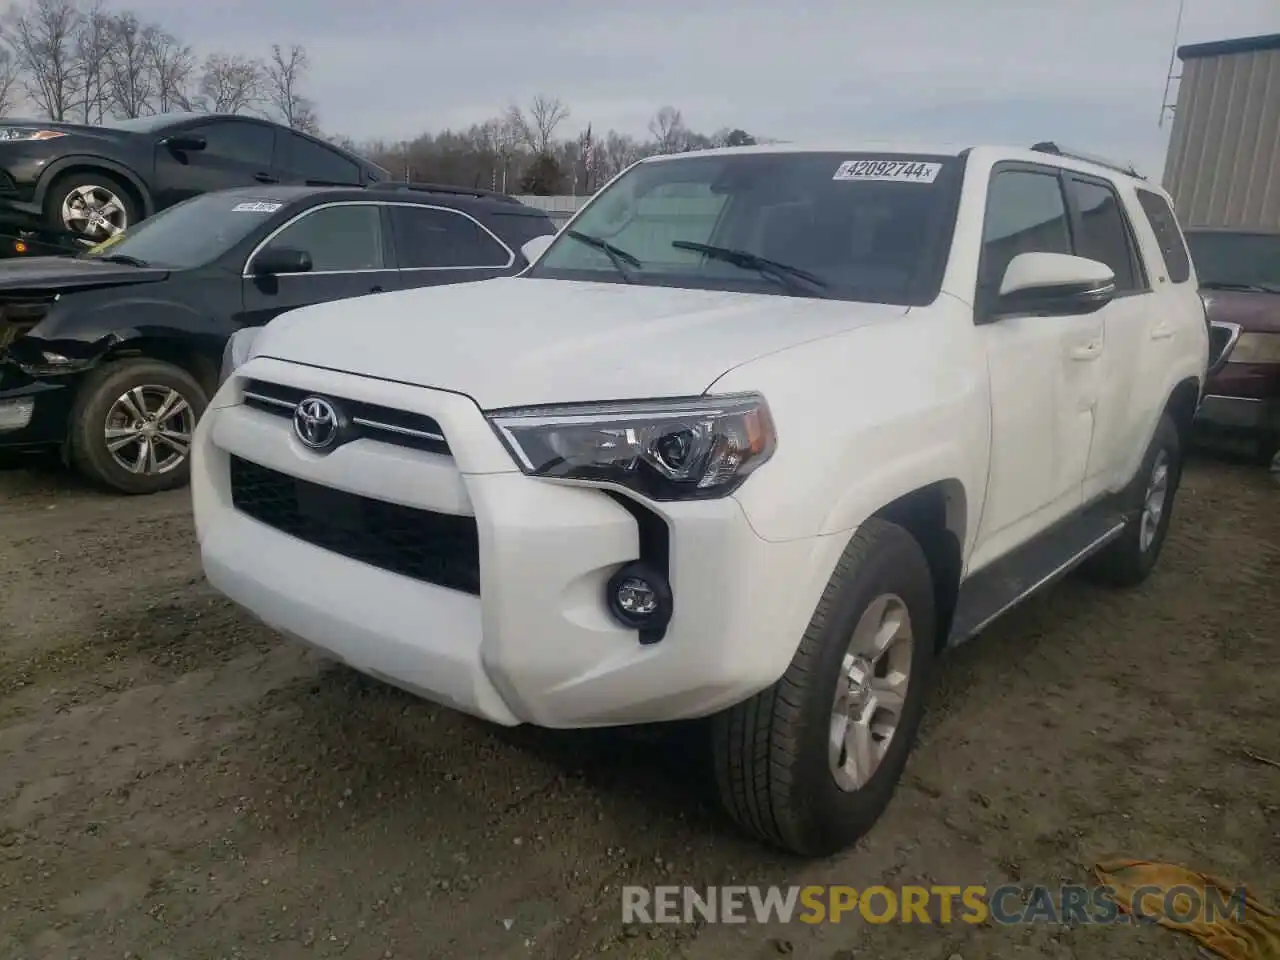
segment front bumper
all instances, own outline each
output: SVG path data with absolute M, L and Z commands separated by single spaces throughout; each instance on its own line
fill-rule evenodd
M 74 386 L 78 378 L 71 376 L 46 379 L 31 378 L 11 365 L 0 364 L 0 448 L 36 447 L 60 444 L 64 441 L 75 394 Z
M 601 490 L 532 479 L 519 473 L 474 403 L 467 397 L 257 358 L 223 386 L 196 431 L 191 488 L 203 565 L 211 584 L 274 628 L 415 694 L 495 722 L 568 728 L 656 722 L 704 716 L 744 699 L 774 682 L 788 666 L 812 611 L 815 584 L 826 583 L 834 538 L 768 543 L 754 533 L 735 499 L 644 506 L 668 525 L 674 615 L 662 641 L 647 645 L 607 613 L 605 582 L 621 565 L 639 556 L 639 528 L 633 514 Z M 474 518 L 479 537 L 479 596 L 394 573 L 305 542 L 250 517 L 233 504 L 230 463 L 233 456 L 319 485 L 419 510 Z M 299 444 L 287 419 L 239 403 L 244 375 L 317 393 L 434 417 L 448 440 L 451 454 L 429 453 L 362 438 L 321 456 Z

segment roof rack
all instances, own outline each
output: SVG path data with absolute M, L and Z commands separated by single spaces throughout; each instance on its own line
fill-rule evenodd
M 483 188 L 420 182 L 396 182 L 380 181 L 367 185 L 369 189 L 393 189 L 403 191 L 412 191 L 473 197 L 500 201 L 519 205 L 520 201 L 507 194 Z
M 1140 174 L 1132 164 L 1123 164 L 1085 153 L 1066 149 L 1051 141 L 1044 141 L 1036 144 L 1031 147 L 1033 151 L 1089 163 L 1119 172 L 1143 180 L 1148 179 Z

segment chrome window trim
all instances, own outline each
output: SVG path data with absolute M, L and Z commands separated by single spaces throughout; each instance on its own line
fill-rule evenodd
M 387 266 L 337 271 L 313 271 L 287 275 L 296 277 L 346 275 L 395 271 L 501 270 L 508 269 L 515 263 L 516 257 L 514 252 L 506 243 L 484 224 L 466 212 L 452 208 L 433 204 L 423 204 L 400 201 L 370 200 L 342 200 L 323 203 L 299 212 L 275 228 L 251 250 L 242 267 L 241 279 L 254 279 L 249 267 L 254 258 L 279 235 L 301 219 L 318 211 L 333 207 L 347 206 L 404 207 L 419 209 L 423 208 L 442 211 L 464 217 L 472 222 L 495 241 L 507 254 L 507 262 L 501 265 L 483 266 L 410 267 L 402 268 Z

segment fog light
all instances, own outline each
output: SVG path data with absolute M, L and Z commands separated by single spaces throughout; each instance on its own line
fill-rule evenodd
M 606 587 L 606 602 L 612 614 L 624 625 L 642 631 L 642 640 L 650 643 L 658 639 L 670 620 L 673 608 L 672 590 L 665 576 L 644 562 L 633 562 L 624 566 L 611 577 Z
M 34 399 L 30 397 L 23 397 L 0 402 L 0 431 L 11 431 L 25 428 L 30 423 L 34 409 Z

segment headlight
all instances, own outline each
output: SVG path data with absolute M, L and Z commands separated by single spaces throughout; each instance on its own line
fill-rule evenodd
M 65 136 L 64 132 L 54 130 L 13 127 L 0 127 L 0 141 L 26 141 L 55 139 Z
M 252 357 L 252 348 L 261 328 L 257 327 L 247 327 L 238 330 L 229 338 L 224 348 L 221 368 L 218 383 L 220 387 L 235 371 Z
M 1280 364 L 1280 333 L 1243 333 L 1239 337 L 1228 358 L 1228 362 L 1235 363 L 1270 364 Z
M 580 404 L 491 411 L 487 416 L 526 475 L 622 485 L 655 500 L 702 499 L 722 497 L 739 487 L 749 474 L 771 457 L 777 441 L 767 403 L 756 393 L 632 403 Z

